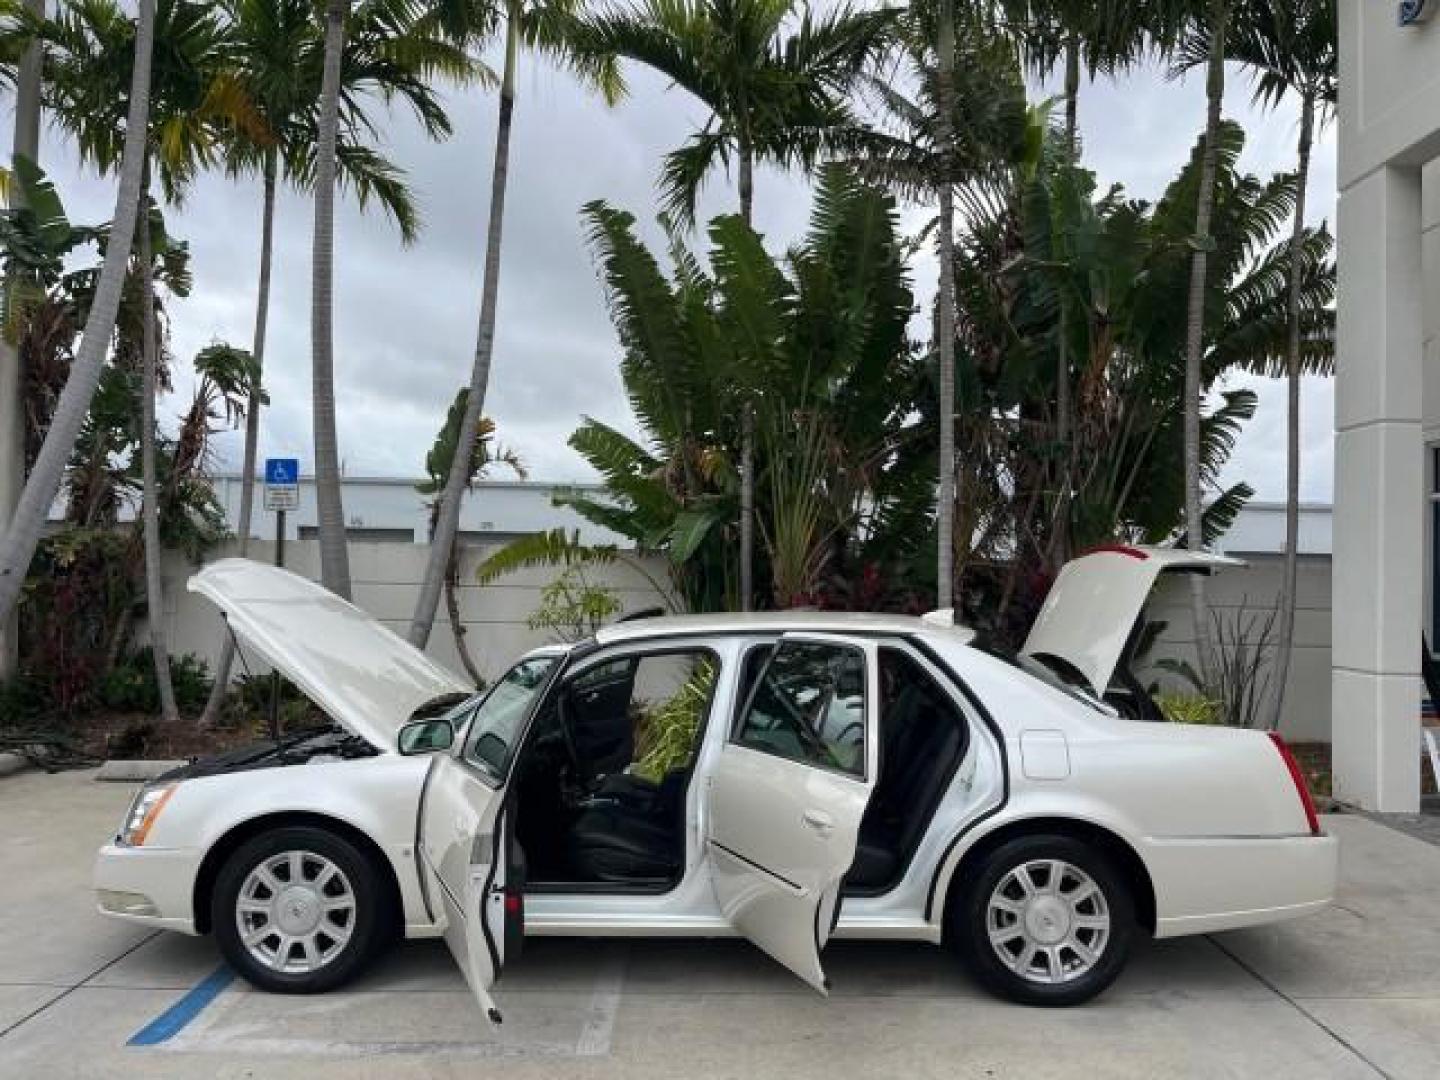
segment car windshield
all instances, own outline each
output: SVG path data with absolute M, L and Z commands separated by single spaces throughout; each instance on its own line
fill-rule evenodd
M 521 724 L 548 682 L 550 674 L 560 659 L 557 655 L 526 659 L 517 664 L 484 695 L 461 706 L 453 715 L 452 722 L 458 727 L 470 719 L 465 757 L 496 781 L 503 780 L 513 755 Z

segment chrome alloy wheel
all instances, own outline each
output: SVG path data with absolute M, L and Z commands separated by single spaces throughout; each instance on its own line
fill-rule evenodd
M 1045 984 L 1061 984 L 1077 979 L 1093 969 L 1103 956 L 1111 934 L 1110 911 L 1104 894 L 1091 876 L 1071 863 L 1053 858 L 1024 862 L 1005 873 L 990 896 L 986 910 L 986 931 L 992 947 L 1004 966 L 1028 981 Z
M 355 926 L 357 902 L 350 880 L 334 862 L 312 851 L 291 850 L 270 855 L 251 869 L 240 886 L 235 913 L 240 939 L 252 957 L 268 969 L 285 974 L 312 974 L 342 954 Z

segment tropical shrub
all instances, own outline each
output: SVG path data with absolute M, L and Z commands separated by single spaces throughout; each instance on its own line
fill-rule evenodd
M 634 774 L 657 784 L 670 772 L 687 764 L 693 752 L 699 725 L 708 708 L 717 672 L 716 665 L 708 659 L 702 659 L 679 691 L 661 705 L 644 710 L 638 720 L 636 732 L 636 760 L 630 771 Z
M 137 712 L 156 714 L 160 709 L 159 693 L 154 664 L 150 651 L 147 647 L 125 657 L 98 681 L 97 702 L 101 707 L 118 712 Z M 191 654 L 169 657 L 170 672 L 178 708 L 189 715 L 202 709 L 211 691 L 212 682 L 206 662 Z
M 595 202 L 584 211 L 622 348 L 621 376 L 645 435 L 641 442 L 588 417 L 569 442 L 602 475 L 608 490 L 603 498 L 564 495 L 557 501 L 669 561 L 675 589 L 691 611 L 725 609 L 736 601 L 742 403 L 757 411 L 756 514 L 761 607 L 815 603 L 913 539 L 913 525 L 933 499 L 933 474 L 916 427 L 916 401 L 926 382 L 906 335 L 913 304 L 893 199 L 840 167 L 821 173 L 808 233 L 794 248 L 778 256 L 766 251 L 760 236 L 737 215 L 717 217 L 708 228 L 710 251 L 703 261 L 670 231 L 670 276 L 636 235 L 634 216 Z
M 615 590 L 591 581 L 585 574 L 583 566 L 573 565 L 565 568 L 542 589 L 540 605 L 526 621 L 531 630 L 546 630 L 559 642 L 575 642 L 591 636 L 602 626 L 622 611 L 622 604 Z
M 1162 691 L 1153 695 L 1156 704 L 1166 719 L 1173 723 L 1201 725 L 1215 725 L 1223 722 L 1224 712 L 1223 703 L 1201 694 L 1172 691 Z

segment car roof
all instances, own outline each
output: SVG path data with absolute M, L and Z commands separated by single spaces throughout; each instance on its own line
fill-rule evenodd
M 632 641 L 659 637 L 722 634 L 805 632 L 838 634 L 931 635 L 942 634 L 964 644 L 973 640 L 976 634 L 970 628 L 949 622 L 949 612 L 923 617 L 874 613 L 810 611 L 753 612 L 663 616 L 635 619 L 608 625 L 596 631 L 596 645 L 607 646 Z

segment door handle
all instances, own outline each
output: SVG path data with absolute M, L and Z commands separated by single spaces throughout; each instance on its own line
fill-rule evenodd
M 827 836 L 834 830 L 834 818 L 823 810 L 811 809 L 805 811 L 802 816 L 802 821 L 805 825 L 823 836 Z

